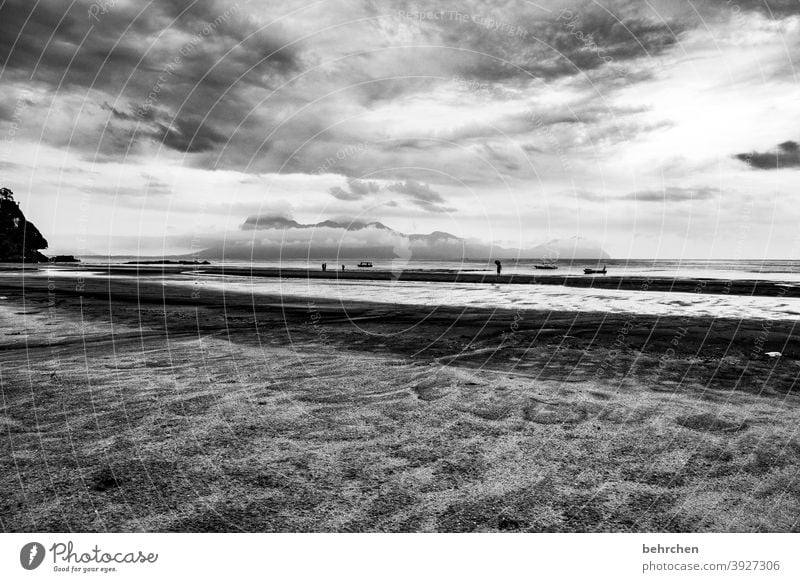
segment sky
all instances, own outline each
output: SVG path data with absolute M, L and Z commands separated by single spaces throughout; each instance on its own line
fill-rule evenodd
M 404 233 L 442 231 L 511 248 L 524 248 L 555 238 L 579 236 L 595 241 L 615 258 L 797 258 L 800 247 L 800 87 L 795 63 L 800 63 L 800 3 L 793 0 L 653 0 L 601 2 L 440 2 L 192 0 L 0 1 L 0 186 L 11 188 L 26 215 L 48 237 L 51 252 L 86 254 L 167 254 L 279 235 L 246 226 L 280 217 L 311 225 L 325 220 L 379 222 Z

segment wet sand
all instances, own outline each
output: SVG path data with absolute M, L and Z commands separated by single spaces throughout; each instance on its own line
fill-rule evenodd
M 800 530 L 799 335 L 794 322 L 404 306 L 301 300 L 175 288 L 133 277 L 77 281 L 73 278 L 27 279 L 6 275 L 0 284 L 0 367 L 3 443 L 0 458 L 0 527 L 7 531 L 792 531 Z
M 640 291 L 678 292 L 796 298 L 800 296 L 800 284 L 753 279 L 722 280 L 718 279 L 683 277 L 684 278 L 604 275 L 561 275 L 548 273 L 540 275 L 503 274 L 499 275 L 492 271 L 412 270 L 393 271 L 361 268 L 351 268 L 344 271 L 332 268 L 327 271 L 292 268 L 278 269 L 235 266 L 179 265 L 161 265 L 143 264 L 138 266 L 130 265 L 79 266 L 57 265 L 62 269 L 94 271 L 110 275 L 130 275 L 151 276 L 182 273 L 196 275 L 223 275 L 262 278 L 271 278 L 323 280 L 406 281 L 442 283 L 486 283 L 532 285 L 558 285 L 570 287 Z

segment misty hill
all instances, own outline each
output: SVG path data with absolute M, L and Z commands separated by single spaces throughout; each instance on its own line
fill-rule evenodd
M 581 237 L 574 236 L 566 239 L 554 239 L 525 251 L 525 253 L 535 257 L 553 260 L 564 260 L 595 259 L 599 260 L 610 259 L 610 256 L 594 242 Z
M 12 191 L 6 188 L 0 188 L 0 262 L 38 262 L 45 261 L 48 259 L 38 251 L 47 248 L 48 243 L 33 223 L 27 221 L 17 202 L 14 200 Z
M 284 229 L 303 229 L 326 228 L 342 229 L 350 231 L 359 230 L 372 227 L 373 228 L 387 230 L 396 232 L 379 222 L 345 221 L 338 221 L 328 220 L 313 224 L 301 224 L 294 220 L 279 216 L 252 216 L 247 218 L 241 226 L 241 230 Z
M 236 236 L 227 237 L 225 243 L 211 246 L 203 254 L 207 257 L 231 260 L 322 259 L 360 259 L 383 260 L 405 259 L 424 260 L 460 260 L 466 258 L 516 258 L 541 260 L 604 259 L 610 257 L 597 244 L 582 238 L 555 239 L 530 249 L 517 249 L 501 247 L 473 239 L 465 239 L 446 232 L 436 231 L 429 234 L 405 234 L 376 221 L 329 220 L 305 225 L 287 217 L 263 215 L 247 217 Z

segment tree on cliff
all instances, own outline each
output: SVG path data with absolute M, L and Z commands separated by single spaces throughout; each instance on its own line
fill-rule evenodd
M 0 261 L 7 262 L 40 262 L 48 259 L 38 251 L 47 248 L 48 243 L 33 223 L 28 222 L 13 197 L 13 192 L 7 188 L 0 188 Z

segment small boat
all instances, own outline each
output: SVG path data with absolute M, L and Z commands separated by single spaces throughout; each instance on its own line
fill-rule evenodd
M 588 268 L 584 269 L 584 273 L 587 274 L 606 274 L 606 266 L 604 265 L 602 269 L 596 269 Z
M 538 264 L 534 265 L 534 268 L 540 270 L 553 270 L 558 269 L 558 266 L 554 264 L 550 263 L 545 263 L 541 264 Z
M 373 266 L 372 262 L 366 261 L 361 261 L 357 266 L 361 268 L 369 268 L 373 267 Z

